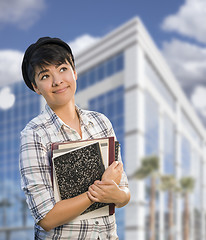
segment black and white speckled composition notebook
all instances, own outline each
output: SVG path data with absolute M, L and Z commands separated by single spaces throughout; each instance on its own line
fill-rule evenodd
M 103 162 L 99 143 L 97 142 L 92 144 L 91 144 L 78 148 L 54 158 L 53 160 L 56 178 L 59 190 L 60 195 L 62 200 L 74 197 L 79 195 L 87 191 L 89 186 L 93 184 L 95 180 L 100 180 L 105 170 Z M 108 204 L 100 203 L 95 203 L 83 212 L 86 213 L 105 206 Z

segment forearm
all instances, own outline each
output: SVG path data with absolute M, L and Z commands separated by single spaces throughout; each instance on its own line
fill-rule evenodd
M 42 220 L 38 223 L 44 230 L 49 231 L 54 228 L 58 226 L 62 225 L 72 220 L 78 216 L 91 205 L 92 205 L 92 201 L 88 198 L 87 193 L 84 193 L 74 198 L 63 200 L 61 201 L 56 203 L 55 205 Z
M 88 195 L 91 201 L 95 202 L 112 203 L 113 203 L 119 208 L 124 206 L 129 202 L 130 198 L 130 192 L 128 188 L 126 187 L 119 187 L 115 182 L 110 180 L 111 181 L 96 181 L 93 185 L 89 187 Z
M 130 198 L 130 192 L 128 188 L 126 187 L 119 187 L 119 190 L 121 191 L 119 191 L 115 200 L 114 203 L 117 208 L 119 208 L 123 207 L 129 202 Z

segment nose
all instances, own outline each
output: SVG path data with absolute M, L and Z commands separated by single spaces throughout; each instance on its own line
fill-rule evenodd
M 53 80 L 52 85 L 53 87 L 58 86 L 62 83 L 62 80 L 60 76 L 58 75 L 53 75 Z

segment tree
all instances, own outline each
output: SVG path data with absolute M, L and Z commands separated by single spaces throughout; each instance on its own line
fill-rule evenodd
M 148 177 L 150 177 L 151 186 L 150 189 L 150 214 L 149 218 L 150 240 L 155 240 L 155 208 L 156 188 L 156 180 L 159 175 L 159 157 L 154 155 L 150 155 L 152 156 L 147 156 L 142 159 L 140 169 L 139 167 L 133 175 L 134 178 L 139 179 L 144 179 Z
M 160 179 L 161 179 L 160 188 L 160 190 L 168 192 L 168 230 L 169 228 L 168 240 L 173 240 L 173 230 L 174 226 L 173 213 L 173 193 L 177 191 L 177 182 L 174 176 L 172 175 L 162 175 Z
M 189 210 L 189 193 L 190 193 L 194 190 L 195 182 L 194 178 L 188 176 L 186 177 L 182 177 L 180 180 L 180 190 L 184 198 L 184 203 L 183 220 L 183 240 L 189 240 L 189 221 L 190 217 Z

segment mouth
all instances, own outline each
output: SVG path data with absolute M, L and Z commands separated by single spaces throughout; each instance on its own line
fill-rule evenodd
M 68 87 L 66 87 L 53 91 L 53 93 L 58 94 L 62 93 L 66 91 Z

